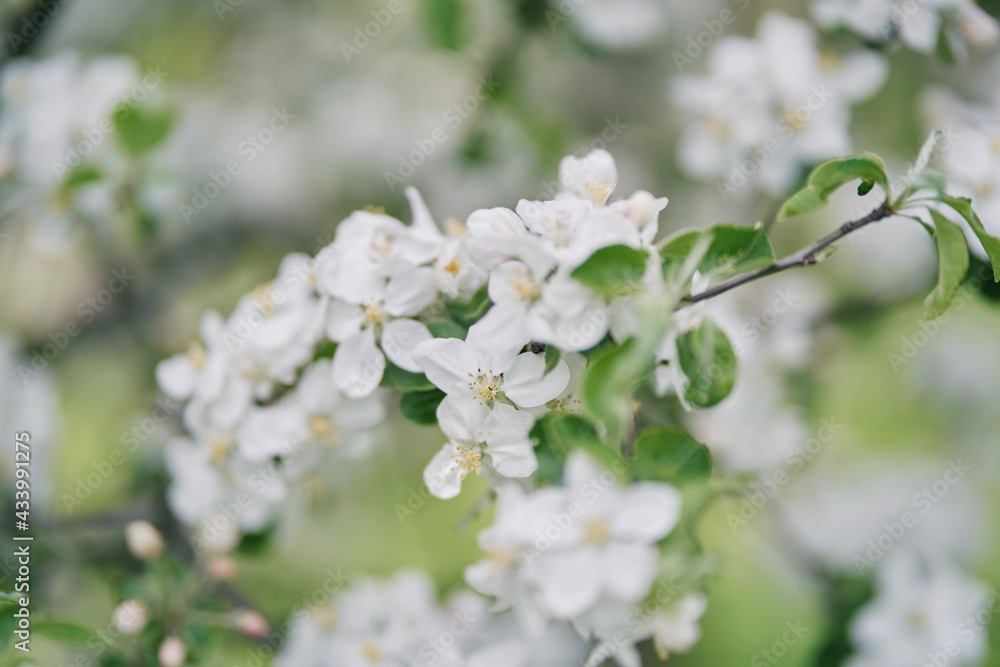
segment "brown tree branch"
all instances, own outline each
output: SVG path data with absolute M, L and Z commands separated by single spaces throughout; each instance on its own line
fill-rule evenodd
M 818 262 L 821 251 L 853 232 L 871 223 L 892 216 L 895 211 L 886 200 L 878 207 L 862 218 L 848 222 L 810 246 L 769 266 L 734 277 L 697 294 L 684 297 L 681 301 L 681 306 L 695 303 L 712 298 L 744 284 L 778 273 L 793 267 L 813 265 Z

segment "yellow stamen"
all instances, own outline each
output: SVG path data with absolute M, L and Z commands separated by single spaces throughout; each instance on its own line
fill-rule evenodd
M 586 523 L 584 527 L 585 537 L 586 541 L 595 545 L 602 545 L 607 543 L 610 538 L 610 529 L 606 522 L 602 520 L 595 520 Z
M 452 217 L 449 217 L 445 219 L 443 224 L 445 233 L 448 237 L 455 238 L 463 235 L 467 229 L 466 225 L 456 218 Z
M 610 182 L 604 183 L 591 183 L 593 182 L 584 183 L 584 187 L 590 195 L 590 197 L 595 206 L 600 207 L 604 206 L 616 185 Z
M 388 315 L 383 307 L 385 303 L 378 301 L 370 304 L 361 306 L 360 312 L 364 316 L 364 320 L 362 326 L 372 326 L 376 324 L 380 324 L 385 322 Z
M 480 398 L 480 404 L 495 400 L 501 390 L 503 382 L 502 376 L 494 377 L 491 369 L 484 375 L 480 369 L 477 369 L 479 374 L 478 377 L 469 372 L 469 376 L 474 380 L 468 383 L 469 389 Z
M 451 277 L 457 277 L 457 276 L 461 269 L 460 265 L 458 264 L 456 260 L 452 259 L 450 262 L 443 267 L 443 270 L 453 276 Z
M 370 640 L 364 643 L 362 649 L 362 656 L 372 663 L 379 662 L 382 658 L 381 653 L 376 644 Z
M 458 445 L 456 454 L 451 457 L 462 470 L 461 478 L 464 479 L 469 472 L 474 472 L 478 475 L 482 475 L 482 453 L 477 446 L 467 447 L 463 445 Z
M 339 427 L 327 415 L 313 415 L 309 417 L 308 424 L 309 431 L 313 440 L 331 446 L 337 446 L 341 444 L 341 440 Z
M 265 317 L 271 316 L 276 310 L 276 306 L 273 296 L 273 283 L 269 282 L 260 285 L 254 290 L 252 298 L 253 302 Z
M 190 364 L 194 370 L 199 371 L 204 368 L 207 359 L 204 347 L 199 341 L 192 341 L 189 346 L 187 353 Z
M 386 213 L 384 206 L 378 205 L 368 204 L 363 207 L 362 211 L 368 213 L 379 215 L 385 215 Z

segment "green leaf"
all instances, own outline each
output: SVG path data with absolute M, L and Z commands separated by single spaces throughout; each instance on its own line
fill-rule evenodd
M 139 156 L 151 150 L 161 143 L 169 133 L 173 124 L 173 114 L 166 110 L 154 110 L 124 106 L 118 108 L 113 115 L 113 122 L 118 140 L 126 151 L 132 155 Z
M 456 338 L 464 341 L 468 333 L 468 327 L 451 320 L 438 320 L 427 324 L 428 329 L 435 338 Z
M 427 379 L 425 374 L 421 373 L 412 373 L 401 368 L 392 363 L 387 361 L 385 370 L 380 384 L 384 387 L 395 388 L 403 392 L 422 391 L 433 389 L 434 385 Z
M 561 353 L 559 349 L 552 345 L 547 345 L 545 349 L 545 373 L 546 375 L 556 367 L 561 357 Z
M 429 390 L 404 393 L 401 400 L 400 407 L 403 416 L 415 423 L 422 425 L 432 425 L 437 422 L 436 411 L 438 406 L 447 394 L 437 388 Z
M 870 181 L 879 185 L 888 192 L 888 178 L 882 158 L 868 152 L 856 157 L 834 158 L 823 162 L 812 171 L 807 180 L 807 185 L 796 193 L 783 204 L 777 216 L 778 220 L 808 213 L 821 209 L 828 203 L 829 196 L 844 184 L 854 180 Z
M 969 265 L 969 254 L 965 235 L 959 227 L 932 209 L 928 209 L 935 223 L 935 239 L 938 257 L 938 282 L 925 301 L 925 318 L 929 320 L 937 319 L 946 312 L 967 272 Z
M 77 645 L 86 643 L 89 638 L 95 636 L 94 631 L 82 625 L 72 622 L 46 618 L 39 618 L 32 621 L 32 630 L 39 634 L 64 644 L 72 644 Z
M 645 273 L 648 256 L 646 252 L 623 245 L 616 245 L 599 249 L 570 274 L 577 280 L 601 295 L 608 297 L 621 296 L 634 292 L 639 286 Z
M 678 427 L 649 427 L 639 435 L 634 444 L 635 450 L 633 469 L 636 478 L 642 480 L 654 480 L 668 482 L 679 485 L 707 480 L 711 476 L 712 468 L 712 459 L 707 447 L 697 442 L 687 433 Z
M 442 48 L 455 51 L 461 47 L 464 41 L 464 25 L 463 6 L 461 0 L 427 0 L 426 8 L 428 27 L 434 41 Z
M 63 181 L 61 185 L 63 191 L 67 192 L 78 188 L 101 180 L 102 176 L 101 172 L 95 167 L 87 165 L 81 165 L 70 172 Z
M 664 278 L 668 284 L 676 284 L 680 282 L 679 278 L 686 260 L 693 251 L 697 243 L 709 232 L 699 229 L 691 229 L 689 230 L 682 230 L 668 237 L 660 248 L 660 253 Z
M 332 341 L 323 341 L 317 345 L 313 358 L 315 360 L 326 358 L 332 359 L 334 357 L 338 344 Z
M 720 279 L 767 266 L 775 263 L 775 255 L 767 235 L 763 229 L 731 225 L 715 225 L 710 228 L 712 238 L 707 252 L 698 267 L 701 273 L 714 279 Z
M 629 361 L 637 347 L 636 339 L 630 339 L 619 347 L 613 348 L 591 360 L 582 387 L 583 401 L 590 414 L 603 423 L 612 439 L 619 440 L 624 436 L 632 419 L 632 407 L 630 394 L 638 383 L 639 377 Z
M 709 320 L 704 320 L 699 326 L 680 335 L 677 341 L 678 354 L 680 365 L 689 382 L 685 395 L 688 401 L 699 407 L 710 407 L 717 404 L 730 394 L 735 383 L 737 368 L 737 361 L 735 353 L 725 333 Z
M 462 325 L 467 327 L 472 325 L 482 317 L 492 305 L 492 303 L 488 295 L 487 286 L 483 285 L 468 301 L 458 301 L 456 300 L 446 301 L 445 308 L 450 318 Z
M 995 282 L 1000 282 L 1000 239 L 989 234 L 978 216 L 972 208 L 972 203 L 970 199 L 947 196 L 943 196 L 942 201 L 961 215 L 968 223 L 982 245 L 988 256 L 992 265 Z
M 541 452 L 544 460 L 539 459 L 539 472 L 536 477 L 540 483 L 552 483 L 558 480 L 567 457 L 575 450 L 583 450 L 589 454 L 602 466 L 613 471 L 620 477 L 626 476 L 628 467 L 619 451 L 603 443 L 591 423 L 576 415 L 564 415 L 548 414 L 539 423 L 539 428 L 533 432 L 542 444 L 536 450 L 536 456 Z

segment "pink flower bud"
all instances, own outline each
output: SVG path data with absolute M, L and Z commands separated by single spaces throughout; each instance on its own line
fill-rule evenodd
M 161 645 L 158 652 L 158 659 L 163 667 L 179 667 L 183 664 L 186 657 L 186 649 L 183 643 L 177 637 L 168 637 Z
M 240 613 L 237 622 L 240 632 L 249 637 L 258 638 L 266 636 L 269 629 L 269 625 L 265 618 L 258 612 L 248 610 Z
M 148 612 L 145 606 L 135 600 L 126 600 L 117 606 L 114 610 L 112 616 L 114 625 L 121 629 L 123 633 L 128 635 L 135 634 L 142 630 L 148 620 Z
M 159 558 L 164 548 L 164 541 L 159 531 L 148 521 L 134 521 L 125 526 L 126 542 L 131 553 L 138 558 L 144 560 L 153 560 Z

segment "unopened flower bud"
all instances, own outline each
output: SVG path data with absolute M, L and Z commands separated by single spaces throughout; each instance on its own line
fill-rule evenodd
M 126 542 L 131 553 L 139 559 L 152 560 L 159 558 L 163 551 L 164 547 L 163 539 L 159 531 L 148 521 L 133 521 L 126 526 Z
M 186 649 L 183 643 L 177 637 L 169 637 L 160 646 L 158 652 L 158 657 L 159 661 L 163 667 L 179 667 L 184 663 L 186 656 Z
M 256 638 L 264 637 L 268 633 L 269 625 L 266 619 L 259 613 L 255 611 L 248 610 L 240 613 L 237 620 L 238 627 L 241 633 L 249 637 Z
M 237 568 L 234 560 L 227 556 L 218 556 L 210 559 L 207 567 L 209 576 L 216 581 L 230 581 L 236 577 Z
M 117 606 L 114 610 L 112 616 L 113 622 L 123 633 L 128 635 L 135 634 L 142 630 L 145 626 L 148 620 L 148 612 L 144 605 L 135 600 L 126 600 Z

